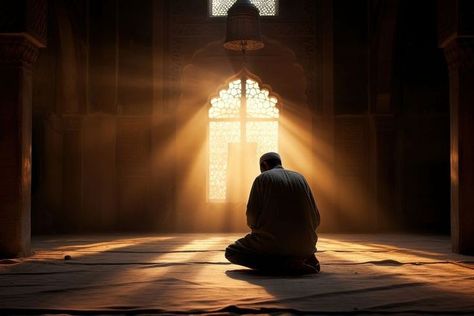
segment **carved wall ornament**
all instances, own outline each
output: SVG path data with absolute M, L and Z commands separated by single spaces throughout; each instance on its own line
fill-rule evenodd
M 43 48 L 46 44 L 47 40 L 47 9 L 48 1 L 44 0 L 36 0 L 34 1 L 28 1 L 26 16 L 26 22 L 27 32 L 33 36 L 39 43 Z
M 450 72 L 455 71 L 472 70 L 474 66 L 474 56 L 473 52 L 474 46 L 474 38 L 457 38 L 448 43 L 444 48 L 444 51 Z
M 37 60 L 39 52 L 38 47 L 31 41 L 27 37 L 22 35 L 18 35 L 0 34 L 0 63 L 16 64 L 20 63 L 25 65 L 30 66 Z

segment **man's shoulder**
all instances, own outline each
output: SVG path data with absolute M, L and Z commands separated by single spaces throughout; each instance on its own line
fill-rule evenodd
M 280 169 L 277 169 L 283 173 L 285 173 L 291 176 L 302 178 L 304 178 L 304 176 L 300 173 L 296 171 L 287 169 L 283 169 L 284 168 Z
M 302 174 L 296 171 L 292 170 L 285 169 L 285 171 L 289 173 L 290 174 L 301 177 L 304 177 Z
M 267 171 L 260 173 L 255 179 L 255 181 L 263 181 L 263 180 L 268 178 L 271 176 L 268 173 L 268 171 Z
M 305 177 L 300 173 L 296 171 L 288 170 L 288 172 L 291 178 L 295 181 L 301 182 L 307 184 L 307 181 Z
M 263 180 L 275 177 L 277 177 L 282 174 L 286 174 L 296 178 L 300 178 L 305 179 L 303 175 L 296 171 L 282 168 L 275 168 L 270 170 L 269 170 L 262 173 L 258 176 L 257 175 L 257 179 Z

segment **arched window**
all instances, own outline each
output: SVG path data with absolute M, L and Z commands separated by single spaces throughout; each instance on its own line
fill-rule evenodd
M 250 0 L 259 10 L 261 16 L 273 16 L 277 15 L 278 9 L 278 0 Z M 211 16 L 226 16 L 228 10 L 237 0 L 209 0 L 209 7 Z
M 229 201 L 230 194 L 229 189 L 229 172 L 235 171 L 232 174 L 244 175 L 249 170 L 258 170 L 257 159 L 264 153 L 270 151 L 278 151 L 279 110 L 277 106 L 278 102 L 277 98 L 271 95 L 269 89 L 261 88 L 259 83 L 244 73 L 241 78 L 229 82 L 226 88 L 221 90 L 218 95 L 210 100 L 211 106 L 208 112 L 209 120 L 209 160 L 208 197 L 209 201 Z M 231 163 L 245 160 L 236 173 L 238 163 Z M 249 182 L 248 176 L 246 180 L 237 179 L 236 182 Z M 240 187 L 243 192 L 247 190 Z

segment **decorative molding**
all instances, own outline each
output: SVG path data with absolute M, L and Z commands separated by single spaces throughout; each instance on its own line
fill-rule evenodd
M 3 1 L 0 5 L 0 34 L 21 35 L 27 36 L 37 47 L 45 47 L 47 39 L 47 0 L 17 0 L 13 1 Z
M 472 70 L 474 66 L 474 52 L 473 54 L 474 46 L 474 38 L 457 38 L 452 40 L 444 47 L 444 51 L 450 72 L 464 70 Z
M 32 36 L 40 43 L 41 47 L 45 47 L 47 40 L 47 0 L 36 0 L 27 2 L 26 23 L 26 31 Z
M 30 40 L 26 36 L 18 35 L 0 34 L 0 63 L 5 64 L 21 64 L 25 65 L 30 66 L 37 60 L 39 53 L 38 47 Z

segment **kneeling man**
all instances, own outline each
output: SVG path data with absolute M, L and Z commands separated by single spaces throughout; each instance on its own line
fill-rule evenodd
M 299 274 L 318 273 L 320 269 L 319 263 L 315 256 L 317 239 L 316 230 L 320 222 L 320 216 L 308 183 L 301 174 L 283 168 L 280 156 L 276 153 L 270 152 L 263 155 L 260 159 L 260 166 L 261 174 L 255 179 L 251 189 L 246 212 L 248 225 L 251 229 L 251 233 L 227 247 L 225 255 L 230 262 L 267 273 L 286 274 Z

